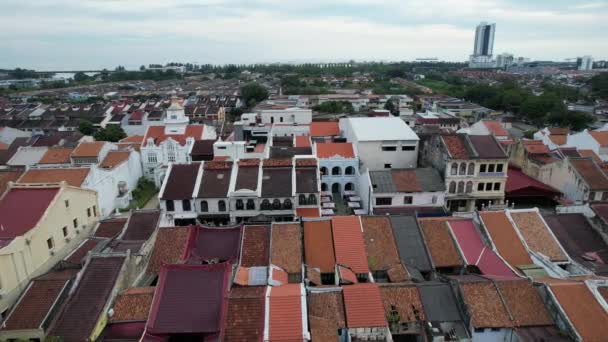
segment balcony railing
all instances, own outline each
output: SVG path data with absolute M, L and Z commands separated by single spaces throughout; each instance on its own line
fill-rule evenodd
M 502 177 L 506 176 L 506 173 L 504 172 L 479 172 L 479 177 Z

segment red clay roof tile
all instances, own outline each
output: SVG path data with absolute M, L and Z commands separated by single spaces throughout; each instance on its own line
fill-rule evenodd
M 369 283 L 362 283 L 343 287 L 343 292 L 346 315 L 346 320 L 348 328 L 360 328 L 383 327 L 387 327 L 383 304 L 379 289 L 377 284 Z
M 356 273 L 368 273 L 369 271 L 365 246 L 360 221 L 358 216 L 338 216 L 332 218 L 332 229 L 336 259 L 337 263 L 351 268 Z
M 308 221 L 304 222 L 304 231 L 305 263 L 310 267 L 315 267 L 320 268 L 321 273 L 334 273 L 336 261 L 335 259 L 331 223 L 330 219 L 323 221 Z

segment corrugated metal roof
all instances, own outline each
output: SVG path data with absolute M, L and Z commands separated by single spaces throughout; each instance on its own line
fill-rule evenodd
M 372 185 L 375 192 L 382 193 L 391 193 L 398 192 L 392 178 L 390 171 L 386 171 L 371 171 L 369 172 Z
M 415 170 L 418 182 L 423 191 L 429 192 L 440 191 L 445 191 L 445 184 L 440 174 L 436 169 L 432 168 L 419 168 Z
M 391 224 L 393 232 L 401 260 L 405 264 L 416 268 L 421 271 L 431 271 L 432 267 L 421 235 L 415 218 L 412 216 L 390 216 Z

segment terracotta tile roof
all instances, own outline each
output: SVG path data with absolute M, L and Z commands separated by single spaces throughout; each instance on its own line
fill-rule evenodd
M 523 237 L 529 249 L 541 253 L 546 256 L 552 261 L 556 262 L 563 261 L 568 261 L 568 258 L 563 251 L 558 241 L 553 236 L 550 231 L 541 218 L 539 213 L 535 211 L 523 212 L 517 212 L 511 211 L 510 215 Z
M 579 155 L 584 158 L 591 158 L 599 165 L 601 165 L 603 162 L 599 156 L 592 150 L 588 149 L 579 149 L 578 152 Z
M 232 167 L 233 163 L 230 161 L 206 161 L 203 166 L 204 170 L 230 170 Z M 241 164 L 239 161 L 239 165 Z
M 364 241 L 360 223 L 358 216 L 338 216 L 331 219 L 332 225 L 332 229 L 336 261 L 339 264 L 350 267 L 356 273 L 368 273 L 369 271 Z
M 71 163 L 71 155 L 74 149 L 70 148 L 49 148 L 37 164 L 66 164 Z
M 482 122 L 491 133 L 495 136 L 500 137 L 509 136 L 509 134 L 507 131 L 500 122 L 493 120 L 482 120 Z
M 341 284 L 354 284 L 358 283 L 357 275 L 349 268 L 339 265 L 338 266 L 338 273 L 339 279 Z
M 131 152 L 129 151 L 110 151 L 99 165 L 101 168 L 110 169 L 111 169 L 121 164 L 129 159 Z
M 329 219 L 324 221 L 308 221 L 304 222 L 304 234 L 305 262 L 308 267 L 318 267 L 322 273 L 331 273 L 335 272 L 335 259 L 331 223 Z
M 606 176 L 594 161 L 590 158 L 570 158 L 569 162 L 572 166 L 588 185 L 591 191 L 600 190 L 608 190 L 608 176 Z
M 137 143 L 141 144 L 143 140 L 144 136 L 142 135 L 131 135 L 133 136 L 129 136 L 120 140 L 119 142 L 124 143 Z
M 256 191 L 258 187 L 258 180 L 260 171 L 259 167 L 259 160 L 255 160 L 257 164 L 253 165 L 243 165 L 244 161 L 240 160 L 239 165 L 235 187 L 235 191 L 242 190 L 247 190 Z
M 8 150 L 9 147 L 10 146 L 4 143 L 0 142 L 0 150 Z
M 504 211 L 496 211 L 494 212 L 487 211 L 479 213 L 481 219 L 493 242 L 499 254 L 512 266 L 529 265 L 533 263 L 527 251 L 507 217 Z
M 329 136 L 335 136 L 340 135 L 339 122 L 316 122 L 312 121 L 310 125 L 310 135 L 314 137 Z
M 530 326 L 551 325 L 554 323 L 539 293 L 528 280 L 516 280 L 512 281 L 497 281 L 496 285 L 514 321 L 515 326 Z
M 102 141 L 98 141 L 94 142 L 82 142 L 72 151 L 71 157 L 81 158 L 82 157 L 98 157 L 99 154 L 106 142 Z
M 241 266 L 245 267 L 264 266 L 269 266 L 270 232 L 270 227 L 266 226 L 245 226 L 244 229 L 241 256 Z
M 148 264 L 146 274 L 159 274 L 162 265 L 167 264 L 172 264 L 181 263 L 183 257 L 185 252 L 187 241 L 191 227 L 173 227 L 169 228 L 163 227 L 158 231 L 153 249 L 152 250 L 150 260 Z
M 117 296 L 112 307 L 114 312 L 110 319 L 111 322 L 127 321 L 147 321 L 154 294 L 156 287 L 133 287 L 127 289 Z
M 546 154 L 550 153 L 548 146 L 547 146 L 540 140 L 522 140 L 522 143 L 525 150 L 530 154 Z
M 608 131 L 592 131 L 588 133 L 599 143 L 601 147 L 608 147 Z
M 98 226 L 94 234 L 95 237 L 108 238 L 113 238 L 119 235 L 122 231 L 127 221 L 127 218 L 117 218 L 113 219 L 109 219 L 100 221 Z
M 353 146 L 351 143 L 317 143 L 316 146 L 317 157 L 326 159 L 331 158 L 337 156 L 344 158 L 354 158 L 355 156 Z
M 268 327 L 269 341 L 290 341 L 303 340 L 302 295 L 302 284 L 287 284 L 280 286 L 270 288 L 268 315 Z
M 541 182 L 536 179 L 525 174 L 519 169 L 512 167 L 508 167 L 508 176 L 505 188 L 505 192 L 507 193 L 507 197 L 512 196 L 516 196 L 520 193 L 525 195 L 532 191 L 537 195 L 550 197 L 554 196 L 558 196 L 562 193 L 556 189 L 548 185 Z
M 319 208 L 296 208 L 296 216 L 301 217 L 313 218 L 321 216 Z
M 418 181 L 418 177 L 415 169 L 411 170 L 396 170 L 391 170 L 391 175 L 397 191 L 400 192 L 419 192 L 423 191 L 421 186 Z
M 290 159 L 267 159 L 263 160 L 263 168 L 282 167 L 291 167 L 292 165 L 292 160 Z
M 6 190 L 8 186 L 8 182 L 15 182 L 20 178 L 23 173 L 22 171 L 0 171 L 0 198 L 2 195 Z
M 338 335 L 337 333 L 339 328 L 345 328 L 345 320 L 344 305 L 341 291 L 334 291 L 330 292 L 309 293 L 307 297 L 308 307 L 308 316 L 310 327 L 311 337 L 313 341 L 338 341 Z
M 474 282 L 466 282 L 460 283 L 460 285 L 465 303 L 471 316 L 473 328 L 493 328 L 512 327 L 513 325 L 508 312 L 502 301 L 500 296 L 494 284 L 489 281 L 478 281 Z
M 302 232 L 300 224 L 272 224 L 271 243 L 271 263 L 280 267 L 288 273 L 296 273 L 300 274 L 302 270 Z
M 186 142 L 187 138 L 190 137 L 194 138 L 194 140 L 203 140 L 204 125 L 187 125 L 184 134 L 165 134 L 165 126 L 149 126 L 146 132 L 146 134 L 142 142 L 144 146 L 149 138 L 153 138 L 156 145 L 170 138 L 174 140 L 183 146 Z
M 477 157 L 481 159 L 506 159 L 508 158 L 505 152 L 494 136 L 490 135 L 484 135 L 474 136 L 472 135 L 467 138 L 477 153 Z
M 7 319 L 3 324 L 2 330 L 16 330 L 37 329 L 41 326 L 50 310 L 54 307 L 55 302 L 63 291 L 69 290 L 68 283 L 71 277 L 67 276 L 56 279 L 50 279 L 46 280 L 42 279 L 33 280 L 28 288 L 21 296 L 21 298 L 11 312 Z
M 363 283 L 343 287 L 343 292 L 346 315 L 347 328 L 357 328 L 386 327 L 387 325 L 383 304 L 378 285 L 373 283 Z
M 0 200 L 0 225 L 2 228 L 0 231 L 0 239 L 11 239 L 23 235 L 36 226 L 48 208 L 59 192 L 59 188 L 55 187 L 53 188 L 10 188 Z M 27 208 L 27 214 L 24 213 L 24 208 Z
M 361 222 L 363 227 L 363 234 L 366 248 L 369 267 L 372 271 L 388 270 L 401 263 L 392 232 L 391 223 L 388 217 L 376 217 L 366 216 L 361 218 Z
M 79 264 L 83 263 L 83 259 L 87 256 L 88 252 L 94 249 L 101 243 L 101 240 L 93 239 L 89 238 L 89 239 L 84 240 L 82 244 L 81 244 L 67 256 L 64 260 L 71 263 L 75 264 Z
M 559 145 L 563 145 L 567 143 L 567 135 L 563 135 L 551 134 L 550 136 L 549 134 L 549 138 L 554 144 Z
M 317 160 L 313 158 L 300 158 L 296 159 L 296 165 L 297 167 L 316 166 L 317 164 Z
M 242 238 L 242 230 L 241 226 L 220 228 L 195 226 L 191 229 L 187 245 L 186 258 L 189 263 L 201 263 L 208 261 L 222 262 L 227 261 L 233 263 L 239 260 L 240 246 Z
M 469 159 L 470 155 L 465 142 L 462 136 L 458 135 L 443 135 L 442 137 L 444 144 L 450 155 L 452 159 Z
M 547 129 L 551 135 L 566 135 L 569 133 L 569 129 L 565 128 L 562 128 L 552 127 Z
M 564 283 L 560 284 L 551 284 L 550 288 L 559 303 L 574 326 L 577 332 L 585 342 L 598 342 L 605 341 L 606 337 L 606 328 L 608 325 L 608 314 L 598 302 L 593 294 L 584 283 Z
M 166 265 L 161 268 L 156 293 L 154 297 L 146 327 L 147 334 L 161 336 L 186 333 L 191 334 L 220 334 L 224 327 L 224 322 L 227 311 L 228 287 L 232 267 L 228 262 L 219 264 L 199 265 Z
M 48 332 L 49 336 L 60 336 L 65 342 L 74 341 L 86 341 L 92 333 L 99 318 L 106 313 L 103 310 L 109 298 L 121 271 L 125 258 L 124 256 L 100 257 L 93 257 L 86 267 L 75 289 L 72 289 L 72 293 L 63 310 L 58 316 Z
M 311 145 L 311 141 L 309 136 L 295 136 L 295 147 L 310 147 Z
M 81 187 L 90 172 L 89 168 L 62 168 L 58 169 L 31 169 L 25 172 L 19 180 L 18 183 L 58 183 L 64 181 L 69 185 L 77 187 Z
M 446 217 L 448 218 L 427 218 L 419 219 L 419 224 L 422 229 L 423 238 L 428 248 L 433 263 L 435 267 L 447 267 L 462 266 L 464 263 L 462 258 L 459 253 L 454 241 L 451 236 L 446 222 L 454 218 Z
M 160 218 L 160 210 L 150 210 L 147 209 L 143 210 L 138 210 L 131 212 L 131 215 L 123 234 L 121 237 L 122 240 L 128 240 L 143 241 L 148 240 L 156 229 Z
M 263 340 L 264 328 L 265 302 L 265 297 L 266 287 L 233 287 L 231 290 L 228 305 L 227 317 L 225 325 L 225 333 L 223 341 L 228 342 L 241 342 L 256 341 L 260 342 Z
M 399 313 L 400 322 L 415 322 L 424 321 L 425 319 L 424 309 L 418 289 L 414 286 L 381 286 L 380 289 L 382 299 L 384 306 L 384 312 L 386 317 L 389 317 L 394 309 Z

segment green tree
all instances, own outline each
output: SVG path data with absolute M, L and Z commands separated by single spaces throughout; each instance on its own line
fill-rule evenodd
M 398 113 L 398 109 L 396 105 L 395 104 L 393 99 L 388 99 L 384 106 L 384 109 L 389 110 L 392 115 L 397 115 Z
M 241 87 L 241 95 L 246 106 L 250 108 L 254 107 L 258 103 L 268 98 L 269 93 L 264 87 L 257 83 L 249 83 Z
M 90 78 L 83 72 L 77 72 L 76 74 L 75 72 L 73 79 L 77 82 L 83 82 L 88 80 Z
M 95 130 L 94 126 L 90 121 L 86 120 L 81 120 L 79 124 L 79 129 L 78 127 L 79 132 L 80 132 L 85 135 L 89 135 L 93 134 Z
M 351 103 L 347 101 L 328 101 L 321 104 L 314 106 L 312 109 L 319 112 L 324 113 L 336 114 L 345 113 L 350 113 L 355 111 Z
M 94 136 L 95 140 L 102 141 L 117 142 L 127 136 L 123 129 L 117 125 L 110 125 L 105 128 L 98 131 Z
M 141 65 L 139 69 L 141 71 L 147 70 L 146 69 L 145 65 Z

